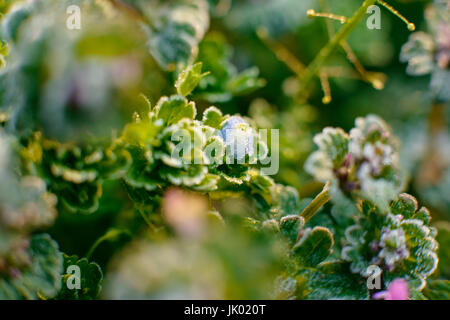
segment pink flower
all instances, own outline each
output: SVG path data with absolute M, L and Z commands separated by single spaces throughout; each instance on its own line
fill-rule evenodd
M 386 291 L 382 291 L 378 292 L 373 295 L 373 298 L 377 300 L 381 299 L 388 300 L 407 300 L 409 295 L 409 293 L 408 282 L 404 279 L 395 279 L 389 286 L 388 290 Z

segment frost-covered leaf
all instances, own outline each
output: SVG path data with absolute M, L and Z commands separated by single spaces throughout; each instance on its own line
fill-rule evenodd
M 350 270 L 355 273 L 360 273 L 364 278 L 368 276 L 368 266 L 373 265 L 378 265 L 384 270 L 383 279 L 388 284 L 396 278 L 407 278 L 411 288 L 420 292 L 426 284 L 425 280 L 436 270 L 438 259 L 436 252 L 438 247 L 436 240 L 436 230 L 428 224 L 430 220 L 430 213 L 424 208 L 418 209 L 417 199 L 407 194 L 400 194 L 396 200 L 391 203 L 391 213 L 386 213 L 367 202 L 362 204 L 363 215 L 358 218 L 356 224 L 347 228 L 346 233 L 346 239 L 341 254 L 343 259 L 350 262 Z
M 430 90 L 434 98 L 439 101 L 450 101 L 449 87 L 450 71 L 449 73 L 450 61 L 449 39 L 448 35 L 450 28 L 450 22 L 448 16 L 448 1 L 435 1 L 428 4 L 425 11 L 426 24 L 427 28 L 426 32 L 422 31 L 414 32 L 403 46 L 400 55 L 400 61 L 408 63 L 406 71 L 409 75 L 418 76 L 431 74 Z
M 91 213 L 97 209 L 99 199 L 102 193 L 102 182 L 106 179 L 113 179 L 123 176 L 131 163 L 130 153 L 122 147 L 114 144 L 93 143 L 88 145 L 81 146 L 69 143 L 65 144 L 52 140 L 45 139 L 41 135 L 37 134 L 26 142 L 21 150 L 21 159 L 26 169 L 32 173 L 37 172 L 48 184 L 49 190 L 58 194 L 58 198 L 70 211 L 75 212 Z
M 252 1 L 243 1 L 235 2 L 230 12 L 226 17 L 225 22 L 229 29 L 237 29 L 240 31 L 250 33 L 254 32 L 260 27 L 265 27 L 269 32 L 275 36 L 291 31 L 295 31 L 298 27 L 308 23 L 307 17 L 305 12 L 315 6 L 315 2 L 310 0 L 297 1 L 295 0 L 281 0 L 275 1 L 265 0 L 261 0 L 256 7 Z
M 320 158 L 328 159 L 331 160 L 331 168 L 341 165 L 348 153 L 349 136 L 341 129 L 337 128 L 333 128 L 327 127 L 319 134 L 314 137 L 314 141 L 319 148 L 319 152 L 323 154 Z M 306 166 L 307 170 L 313 172 L 316 170 L 320 170 L 320 168 L 315 169 L 314 167 L 309 167 L 314 164 L 312 163 Z M 321 174 L 318 175 L 322 176 Z
M 98 264 L 89 261 L 85 258 L 80 259 L 75 255 L 69 256 L 63 253 L 64 259 L 64 273 L 61 278 L 62 283 L 60 292 L 58 294 L 55 299 L 60 300 L 91 300 L 97 298 L 101 290 L 101 286 L 103 278 L 103 274 L 101 269 Z M 80 278 L 76 280 L 79 281 L 80 289 L 75 288 L 77 287 L 69 288 L 68 282 L 72 283 L 71 277 L 76 276 L 78 271 L 74 271 L 67 268 L 73 268 L 74 266 L 79 268 L 80 274 L 79 272 Z M 68 269 L 71 273 L 67 273 Z
M 305 222 L 303 218 L 298 215 L 286 215 L 280 219 L 280 229 L 281 233 L 287 237 L 291 242 L 293 242 L 297 241 L 299 234 L 300 230 L 303 226 Z
M 407 73 L 414 75 L 422 75 L 430 73 L 434 69 L 433 62 L 433 55 L 434 45 L 432 37 L 428 34 L 424 32 L 419 31 L 411 34 L 408 41 L 402 48 L 400 56 L 400 60 L 403 62 L 408 62 Z
M 333 236 L 331 232 L 327 228 L 319 227 L 315 227 L 312 229 L 305 229 L 303 235 L 298 242 L 294 245 L 293 249 L 295 256 L 297 260 L 301 266 L 312 267 L 317 265 L 323 261 L 331 254 L 334 243 Z
M 126 125 L 122 133 L 122 137 L 123 141 L 127 144 L 140 146 L 145 147 L 143 146 L 150 145 L 159 144 L 157 137 L 158 133 L 162 130 L 162 122 L 145 122 L 137 122 Z
M 269 177 L 263 175 L 257 170 L 253 170 L 251 171 L 250 172 L 250 186 L 256 190 L 257 191 L 262 193 L 266 193 L 266 194 L 270 192 L 270 188 L 274 185 L 274 181 Z
M 188 102 L 184 97 L 180 96 L 171 96 L 170 98 L 164 97 L 160 99 L 155 107 L 155 113 L 157 118 L 163 120 L 166 125 L 171 125 L 183 119 L 194 119 L 196 115 L 196 110 L 194 102 Z
M 210 107 L 204 112 L 202 121 L 194 120 L 195 114 L 194 103 L 181 96 L 162 97 L 154 109 L 150 111 L 148 120 L 138 120 L 135 124 L 127 125 L 121 140 L 127 147 L 133 160 L 131 167 L 124 176 L 124 181 L 135 191 L 144 189 L 148 192 L 160 190 L 170 185 L 182 186 L 193 190 L 207 192 L 215 192 L 219 189 L 229 192 L 241 192 L 245 190 L 253 190 L 257 192 L 268 192 L 273 183 L 271 179 L 262 176 L 257 167 L 256 163 L 236 163 L 236 159 L 231 163 L 225 163 L 226 141 L 233 140 L 228 137 L 224 138 L 223 130 L 244 128 L 245 134 L 236 137 L 246 143 L 243 150 L 239 149 L 241 158 L 243 151 L 246 157 L 252 150 L 248 141 L 259 143 L 258 136 L 254 135 L 253 130 L 245 120 L 238 116 L 225 116 L 215 107 Z M 145 132 L 140 133 L 141 129 Z
M 339 300 L 349 299 L 351 300 L 368 299 L 367 285 L 365 279 L 350 273 L 349 270 L 348 264 L 340 262 L 325 262 L 316 269 L 311 271 L 306 271 L 308 282 L 309 292 L 306 297 L 309 299 L 316 299 Z
M 24 20 L 26 20 L 31 14 L 31 5 L 24 4 L 24 5 L 17 6 L 12 10 L 8 14 L 6 18 L 4 19 L 2 29 L 2 34 L 9 40 L 16 40 L 19 27 L 20 27 Z
M 198 44 L 201 40 L 209 27 L 209 20 L 208 3 L 204 0 L 181 0 L 169 3 L 161 1 L 157 7 L 146 8 L 148 2 L 141 2 L 140 5 L 145 14 L 148 10 L 148 15 L 155 21 L 151 21 L 151 26 L 148 26 L 148 45 L 153 56 L 164 69 L 173 70 L 176 66 L 180 64 L 185 66 L 193 62 L 198 52 Z
M 175 85 L 177 89 L 178 94 L 182 96 L 186 96 L 190 94 L 197 86 L 202 78 L 206 76 L 209 73 L 202 73 L 202 63 L 198 62 L 197 64 L 191 65 L 184 69 L 179 75 Z
M 192 187 L 193 190 L 205 192 L 209 192 L 213 191 L 217 189 L 217 184 L 220 178 L 218 175 L 210 174 L 206 174 L 200 183 Z
M 222 113 L 218 108 L 214 107 L 210 107 L 204 111 L 202 120 L 204 124 L 211 127 L 219 130 L 224 119 Z
M 382 209 L 387 210 L 389 202 L 397 195 L 400 189 L 402 179 L 398 161 L 398 140 L 391 135 L 389 126 L 380 118 L 374 115 L 369 115 L 364 118 L 356 118 L 355 125 L 348 136 L 342 129 L 326 128 L 313 139 L 320 149 L 310 156 L 305 165 L 305 170 L 311 174 L 318 180 L 322 182 L 330 182 L 330 193 L 335 205 L 345 205 L 350 201 L 346 199 L 364 198 L 373 202 Z
M 286 227 L 286 229 L 281 229 L 282 233 L 286 233 L 289 237 L 293 236 L 292 226 L 289 221 L 295 216 L 299 218 L 300 211 L 299 196 L 297 190 L 293 187 L 276 184 L 272 182 L 272 184 L 269 188 L 268 192 L 266 192 L 262 189 L 258 190 L 258 193 L 254 194 L 253 200 L 258 210 L 260 216 L 265 218 L 269 217 L 279 222 L 280 226 Z M 303 219 L 300 219 L 300 224 L 303 225 Z M 298 237 L 298 229 L 295 237 Z M 291 218 L 282 219 L 285 217 L 289 217 Z M 292 221 L 296 224 L 298 222 Z M 296 239 L 292 241 L 298 240 Z
M 204 40 L 200 43 L 198 61 L 203 62 L 203 70 L 210 73 L 202 79 L 199 86 L 194 92 L 195 95 L 212 103 L 225 102 L 230 100 L 235 96 L 248 94 L 264 86 L 266 81 L 259 77 L 259 70 L 255 67 L 251 67 L 243 71 L 239 72 L 235 66 L 231 63 L 232 53 L 231 47 L 227 44 L 223 35 L 216 32 L 213 32 L 206 35 Z
M 17 154 L 13 152 L 13 146 L 17 147 L 13 140 L 0 133 L 0 299 L 36 299 L 54 296 L 58 289 L 59 283 L 54 279 L 59 277 L 62 260 L 56 243 L 46 234 L 31 235 L 36 232 L 52 225 L 56 217 L 57 213 L 55 209 L 56 201 L 55 195 L 48 193 L 44 181 L 36 176 L 20 176 L 14 171 L 19 167 Z
M 62 272 L 63 262 L 62 254 L 58 250 L 58 244 L 50 238 L 47 234 L 34 235 L 30 240 L 29 249 L 26 251 L 30 258 L 29 264 L 25 267 L 17 271 L 13 276 L 6 277 L 0 273 L 0 299 L 45 299 L 54 297 L 61 287 L 60 276 Z

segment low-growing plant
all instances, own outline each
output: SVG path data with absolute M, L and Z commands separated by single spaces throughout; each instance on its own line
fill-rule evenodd
M 383 0 L 348 1 L 350 17 L 330 13 L 326 1 L 265 1 L 261 3 L 202 0 L 153 1 L 135 0 L 68 0 L 0 1 L 0 299 L 449 299 L 448 224 L 441 216 L 449 199 L 443 187 L 448 179 L 448 162 L 423 157 L 421 170 L 404 165 L 402 143 L 395 130 L 373 110 L 358 115 L 351 130 L 345 130 L 354 116 L 345 114 L 340 126 L 330 127 L 322 109 L 333 102 L 331 87 L 349 90 L 357 79 L 380 91 L 387 85 L 387 76 L 377 71 L 367 71 L 352 48 L 352 35 L 367 32 L 357 29 L 371 5 L 382 5 L 406 22 L 408 32 L 417 28 Z M 442 3 L 434 3 L 426 14 L 431 34 L 416 30 L 401 50 L 400 60 L 408 63 L 407 72 L 414 75 L 433 73 L 430 88 L 432 110 L 439 110 L 442 120 L 430 119 L 430 141 L 448 141 L 445 122 L 449 65 L 449 11 L 438 11 Z M 309 32 L 321 24 L 306 18 L 326 17 L 326 43 L 320 50 L 296 55 L 289 50 L 281 35 Z M 67 28 L 67 18 L 81 13 L 80 28 Z M 429 164 L 437 164 L 445 177 L 429 177 Z M 416 169 L 422 174 L 410 183 Z M 431 206 L 429 210 L 419 205 L 422 200 Z M 318 49 L 316 40 L 304 42 Z M 67 11 L 68 6 L 76 6 L 80 10 Z M 317 92 L 315 84 L 320 84 L 323 94 Z M 336 32 L 333 20 L 342 26 Z M 347 61 L 336 54 L 341 49 Z M 433 131 L 435 121 L 439 122 L 438 131 Z

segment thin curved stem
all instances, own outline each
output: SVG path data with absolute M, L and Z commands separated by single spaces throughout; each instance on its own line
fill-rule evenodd
M 141 216 L 150 229 L 154 232 L 158 232 L 156 231 L 158 230 L 148 217 L 145 212 L 141 208 L 137 208 Z
M 129 231 L 125 230 L 120 230 L 115 229 L 107 231 L 103 236 L 102 236 L 96 240 L 87 253 L 85 257 L 89 260 L 94 252 L 101 243 L 107 240 L 111 240 L 117 238 L 119 234 L 129 233 Z

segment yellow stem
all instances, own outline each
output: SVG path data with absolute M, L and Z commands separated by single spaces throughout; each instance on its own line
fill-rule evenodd
M 377 2 L 384 6 L 386 8 L 403 21 L 404 21 L 407 26 L 409 31 L 414 31 L 415 29 L 415 25 L 409 21 L 401 14 L 395 9 L 391 6 L 385 2 L 381 0 L 377 0 Z

